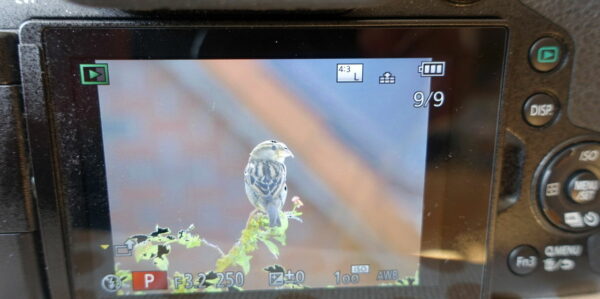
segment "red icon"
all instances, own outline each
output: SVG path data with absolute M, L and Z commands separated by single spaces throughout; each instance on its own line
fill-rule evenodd
M 141 271 L 137 272 L 133 271 L 132 274 L 133 286 L 133 290 L 137 291 L 142 290 L 159 290 L 168 289 L 167 271 Z

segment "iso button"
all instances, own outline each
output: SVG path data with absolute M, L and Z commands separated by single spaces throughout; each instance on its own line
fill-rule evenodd
M 523 115 L 526 122 L 530 125 L 536 127 L 542 127 L 547 125 L 551 123 L 555 118 L 560 108 L 557 100 L 553 97 L 547 94 L 540 93 L 532 96 L 527 99 L 523 107 Z
M 508 266 L 511 271 L 515 274 L 522 276 L 530 274 L 538 268 L 539 262 L 539 255 L 537 251 L 532 247 L 527 245 L 520 245 L 512 250 L 509 254 L 508 259 Z

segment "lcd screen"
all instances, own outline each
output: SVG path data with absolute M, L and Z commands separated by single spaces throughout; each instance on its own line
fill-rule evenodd
M 28 103 L 30 111 L 49 111 L 53 116 L 46 122 L 33 116 L 27 121 L 32 139 L 44 138 L 44 132 L 51 131 L 54 163 L 36 167 L 36 173 L 54 173 L 58 179 L 35 178 L 42 198 L 56 194 L 68 238 L 64 242 L 44 233 L 45 245 L 66 248 L 73 295 L 79 298 L 99 298 L 112 295 L 143 295 L 181 293 L 243 292 L 246 298 L 298 296 L 356 298 L 389 297 L 447 297 L 450 292 L 462 291 L 478 298 L 485 280 L 487 235 L 506 29 L 498 26 L 409 27 L 396 23 L 347 26 L 250 27 L 109 27 L 45 28 L 43 34 L 48 100 Z
M 189 291 L 215 291 L 231 288 L 240 290 L 417 284 L 424 193 L 429 105 L 443 105 L 443 93 L 432 95 L 429 88 L 431 77 L 422 76 L 422 64 L 430 62 L 430 58 L 391 59 L 177 60 L 97 60 L 96 65 L 107 67 L 96 71 L 111 81 L 106 85 L 99 85 L 98 91 L 116 271 L 135 273 L 120 289 L 121 294 Z

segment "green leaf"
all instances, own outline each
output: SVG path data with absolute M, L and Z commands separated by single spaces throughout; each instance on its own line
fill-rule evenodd
M 199 235 L 193 235 L 186 232 L 182 234 L 182 237 L 178 239 L 178 243 L 185 246 L 188 249 L 201 246 L 202 245 L 202 241 Z
M 212 285 L 204 289 L 204 292 L 210 293 L 214 293 L 220 292 L 224 291 L 220 289 L 215 287 L 215 286 Z
M 281 245 L 285 246 L 286 244 L 286 234 L 281 234 L 283 235 L 277 235 L 273 236 L 273 240 L 274 239 L 280 243 Z
M 268 249 L 274 256 L 277 259 L 279 255 L 279 249 L 277 245 L 273 242 L 267 239 L 261 239 L 264 245 L 265 244 Z
M 397 285 L 406 286 L 415 286 L 419 285 L 419 273 L 417 270 L 414 276 L 408 276 L 398 280 L 394 283 Z
M 217 272 L 221 272 L 228 268 L 233 262 L 234 257 L 233 256 L 230 251 L 230 253 L 220 258 L 216 261 L 215 270 Z
M 258 221 L 259 225 L 263 227 L 269 225 L 269 220 L 268 216 L 267 216 L 263 214 L 264 215 L 261 215 Z
M 115 275 L 120 278 L 123 283 L 124 283 L 128 282 L 132 280 L 132 275 L 130 270 L 120 269 L 120 263 L 116 263 L 115 266 Z
M 139 243 L 134 246 L 134 256 L 137 263 L 143 260 L 150 260 L 157 268 L 164 271 L 168 270 L 169 264 L 168 255 L 171 251 L 171 244 L 176 243 L 183 246 L 187 249 L 198 247 L 204 245 L 215 247 L 222 256 L 216 261 L 214 271 L 221 272 L 232 266 L 240 266 L 245 274 L 249 273 L 251 267 L 252 253 L 259 248 L 259 241 L 263 243 L 274 257 L 278 258 L 280 254 L 280 246 L 285 246 L 287 238 L 286 234 L 290 223 L 290 216 L 298 221 L 303 212 L 296 211 L 301 205 L 295 206 L 292 211 L 280 212 L 281 226 L 277 227 L 270 227 L 268 217 L 263 211 L 253 211 L 250 215 L 245 228 L 242 231 L 240 237 L 233 247 L 225 255 L 217 246 L 213 245 L 196 234 L 190 232 L 196 228 L 192 223 L 187 229 L 179 230 L 177 234 L 171 234 L 171 230 L 157 225 L 154 232 L 147 235 L 137 235 L 131 236 Z M 207 279 L 205 292 L 218 292 L 223 291 L 217 288 Z M 131 272 L 127 271 L 119 272 L 124 280 L 131 280 Z M 178 288 L 177 292 L 187 292 Z M 289 286 L 294 288 L 299 286 Z
M 153 262 L 159 270 L 166 271 L 167 271 L 169 266 L 169 262 L 165 255 L 161 258 L 155 258 L 154 257 Z
M 243 288 L 236 286 L 232 286 L 228 288 L 228 291 L 231 292 L 238 292 L 243 291 Z
M 153 254 L 155 255 L 158 250 L 158 245 L 156 245 L 150 242 L 146 241 L 136 245 L 134 248 L 134 255 L 136 262 L 138 262 L 142 260 L 149 260 L 151 259 Z
M 237 256 L 236 256 L 234 260 L 234 264 L 236 264 L 242 267 L 244 274 L 248 274 L 248 273 L 250 270 L 250 261 L 252 258 L 253 257 L 248 255 L 244 252 L 242 252 Z

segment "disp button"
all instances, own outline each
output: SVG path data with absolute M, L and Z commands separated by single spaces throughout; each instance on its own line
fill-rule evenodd
M 558 101 L 553 97 L 547 94 L 541 93 L 532 96 L 527 99 L 525 103 L 523 108 L 523 112 L 524 118 L 528 124 L 532 126 L 539 127 L 544 126 L 550 123 L 555 117 L 559 109 Z

